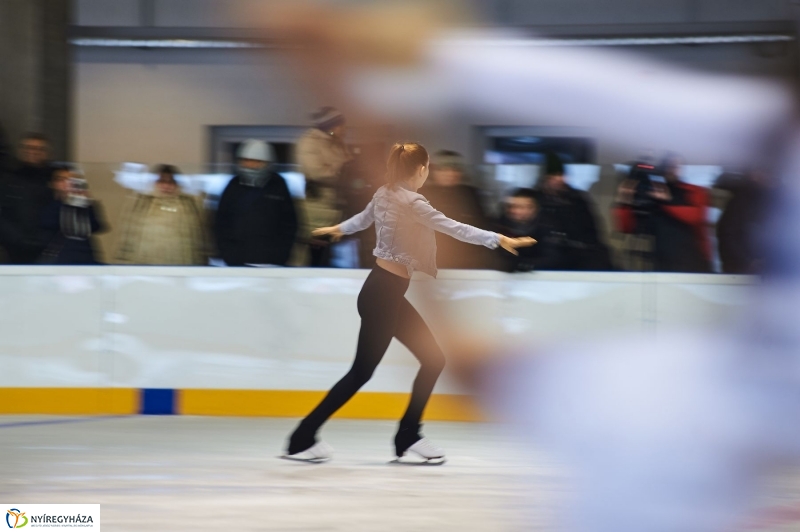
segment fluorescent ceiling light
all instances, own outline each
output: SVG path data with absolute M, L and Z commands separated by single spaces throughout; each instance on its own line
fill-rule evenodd
M 775 42 L 790 42 L 796 40 L 795 36 L 786 34 L 769 34 L 755 35 L 656 37 L 585 38 L 562 38 L 501 39 L 489 40 L 477 39 L 451 40 L 443 42 L 458 45 L 540 47 L 595 47 L 618 46 L 624 47 L 645 46 L 766 43 Z M 89 47 L 140 48 L 208 49 L 250 49 L 265 48 L 264 44 L 244 41 L 200 39 L 128 39 L 106 38 L 75 38 L 70 41 L 74 46 Z
M 749 43 L 790 42 L 795 40 L 794 35 L 780 34 L 766 34 L 763 35 L 694 36 L 674 37 L 631 37 L 609 38 L 567 38 L 559 39 L 555 38 L 507 39 L 483 40 L 477 39 L 473 40 L 467 39 L 463 40 L 443 41 L 445 44 L 491 46 L 538 47 L 558 47 L 571 46 L 588 47 L 611 46 L 654 46 L 700 44 L 730 44 Z
M 242 49 L 263 48 L 263 45 L 256 43 L 241 41 L 230 41 L 195 39 L 123 39 L 101 38 L 77 38 L 70 41 L 74 46 L 89 47 L 141 48 L 167 48 L 190 49 Z

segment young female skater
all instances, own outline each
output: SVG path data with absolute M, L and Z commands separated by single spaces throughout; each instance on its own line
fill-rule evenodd
M 380 188 L 364 211 L 336 226 L 317 229 L 312 234 L 316 236 L 329 235 L 334 239 L 364 230 L 374 223 L 377 231 L 376 264 L 364 284 L 357 301 L 361 323 L 355 359 L 352 368 L 330 391 L 322 401 L 298 426 L 290 438 L 285 458 L 311 462 L 326 462 L 332 455 L 331 447 L 315 438 L 320 427 L 369 380 L 394 337 L 404 344 L 420 362 L 421 367 L 414 382 L 409 406 L 401 420 L 394 442 L 398 460 L 411 451 L 432 465 L 444 463 L 445 453 L 420 434 L 422 414 L 439 375 L 445 364 L 445 359 L 426 323 L 404 296 L 414 269 L 436 277 L 436 248 L 434 231 L 439 231 L 462 241 L 491 248 L 501 247 L 516 254 L 516 248 L 533 245 L 536 241 L 528 237 L 513 239 L 451 220 L 432 207 L 424 197 L 416 192 L 426 180 L 429 172 L 429 156 L 424 147 L 416 143 L 398 143 L 393 146 L 387 162 L 387 185 Z

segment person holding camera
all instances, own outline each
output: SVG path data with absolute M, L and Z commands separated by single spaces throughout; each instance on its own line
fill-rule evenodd
M 660 171 L 652 167 L 652 174 L 642 165 L 636 165 L 630 176 L 622 182 L 618 188 L 613 214 L 618 230 L 625 233 L 648 236 L 652 238 L 652 261 L 655 271 L 668 272 L 711 273 L 711 248 L 707 230 L 707 216 L 708 194 L 706 189 L 681 181 L 679 160 L 671 155 L 663 162 Z
M 38 261 L 42 264 L 75 265 L 92 265 L 101 264 L 97 259 L 97 247 L 93 236 L 107 230 L 98 205 L 90 196 L 87 182 L 80 172 L 65 165 L 56 167 L 51 182 L 51 186 L 54 192 L 54 200 L 43 209 L 41 227 L 48 243 Z

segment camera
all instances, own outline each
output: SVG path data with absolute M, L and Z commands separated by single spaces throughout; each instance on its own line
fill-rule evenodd
M 658 210 L 658 201 L 653 197 L 652 193 L 659 183 L 663 185 L 666 181 L 662 171 L 652 163 L 645 159 L 641 159 L 631 164 L 630 169 L 625 179 L 635 183 L 633 195 L 630 204 L 631 209 L 636 219 L 636 226 L 635 233 L 641 235 L 653 235 L 655 231 L 655 214 Z
M 650 194 L 655 188 L 654 183 L 664 183 L 665 179 L 660 174 L 652 163 L 645 161 L 639 161 L 632 164 L 629 172 L 626 177 L 627 180 L 634 181 L 636 185 L 631 205 L 635 214 L 638 216 L 646 216 L 652 213 L 656 206 L 656 202 Z
M 69 179 L 69 191 L 67 195 L 66 202 L 69 205 L 75 207 L 88 207 L 91 202 L 90 198 L 87 195 L 88 188 L 88 183 L 85 179 L 78 177 L 73 177 Z

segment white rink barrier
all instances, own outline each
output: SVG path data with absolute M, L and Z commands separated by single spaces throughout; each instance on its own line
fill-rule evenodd
M 356 298 L 368 270 L 145 267 L 117 266 L 89 267 L 0 267 L 0 388 L 50 387 L 282 390 L 326 390 L 347 370 L 353 358 L 359 327 Z M 746 303 L 754 279 L 740 276 L 636 273 L 548 273 L 508 274 L 486 271 L 442 271 L 438 280 L 413 280 L 408 295 L 436 331 L 436 318 L 420 299 L 422 292 L 444 299 L 462 326 L 489 335 L 511 335 L 527 345 L 627 331 L 658 331 L 671 326 L 711 326 L 733 318 Z M 404 347 L 393 341 L 384 361 L 364 390 L 379 392 L 408 392 L 418 365 Z M 446 375 L 437 386 L 437 393 L 459 393 Z

